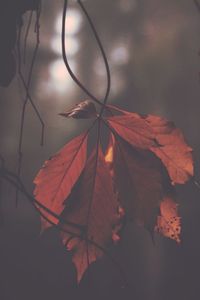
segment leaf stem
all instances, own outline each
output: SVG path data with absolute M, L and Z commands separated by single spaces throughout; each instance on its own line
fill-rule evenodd
M 97 138 L 96 149 L 95 158 L 94 171 L 94 175 L 92 184 L 91 195 L 91 200 L 90 198 L 88 209 L 86 221 L 86 238 L 88 235 L 89 223 L 90 215 L 92 207 L 93 197 L 95 186 L 96 178 L 97 174 L 98 160 L 99 153 L 100 135 L 101 123 L 101 119 L 99 116 L 98 121 L 98 127 Z M 86 251 L 87 259 L 88 267 L 90 263 L 89 256 L 89 252 L 88 243 L 86 240 Z
M 96 40 L 101 52 L 104 62 L 106 70 L 107 78 L 107 86 L 106 91 L 103 102 L 103 105 L 100 112 L 100 115 L 101 117 L 106 106 L 107 100 L 109 96 L 110 92 L 111 84 L 111 79 L 110 70 L 107 58 L 101 41 L 99 37 L 96 29 L 92 20 L 83 4 L 81 0 L 77 0 L 77 1 L 85 15 L 89 23 Z
M 62 32 L 61 36 L 62 50 L 63 61 L 64 61 L 66 68 L 74 82 L 94 101 L 101 106 L 100 116 L 101 116 L 106 108 L 106 105 L 107 101 L 110 91 L 111 85 L 111 81 L 110 70 L 108 62 L 103 46 L 99 37 L 96 29 L 88 13 L 83 4 L 80 0 L 77 0 L 77 1 L 84 13 L 91 27 L 91 28 L 96 40 L 101 52 L 105 65 L 107 77 L 107 86 L 105 94 L 103 101 L 103 103 L 86 88 L 80 81 L 73 72 L 69 64 L 66 53 L 65 39 L 66 31 L 65 25 L 66 23 L 66 17 L 68 2 L 68 0 L 64 0 L 63 14 L 62 19 Z
M 63 14 L 62 19 L 62 32 L 61 36 L 62 50 L 63 61 L 64 61 L 66 68 L 74 82 L 86 93 L 89 97 L 97 103 L 102 106 L 101 100 L 100 102 L 95 96 L 91 94 L 88 90 L 80 81 L 75 75 L 71 69 L 70 65 L 69 65 L 66 53 L 65 40 L 66 32 L 65 28 L 66 20 L 66 14 L 67 10 L 68 0 L 64 0 Z

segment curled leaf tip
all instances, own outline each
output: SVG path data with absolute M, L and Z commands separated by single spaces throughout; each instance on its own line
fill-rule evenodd
M 67 118 L 71 117 L 77 119 L 87 119 L 95 117 L 97 117 L 97 113 L 95 104 L 90 100 L 86 100 L 82 102 L 81 102 L 78 104 L 77 104 L 71 109 L 65 112 L 61 113 L 59 113 L 59 115 Z

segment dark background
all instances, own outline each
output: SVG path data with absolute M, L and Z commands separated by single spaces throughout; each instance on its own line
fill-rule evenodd
M 122 288 L 121 280 L 118 271 L 106 257 L 91 267 L 90 276 L 86 274 L 78 290 L 76 284 L 76 273 L 71 261 L 71 255 L 64 249 L 55 229 L 51 229 L 40 237 L 40 221 L 39 217 L 27 200 L 21 194 L 17 209 L 15 203 L 15 189 L 4 182 L 1 195 L 1 213 L 3 217 L 0 233 L 0 300 L 43 299 L 84 299 L 191 300 L 200 298 L 200 191 L 191 183 L 177 188 L 180 214 L 182 218 L 182 242 L 179 246 L 173 241 L 157 235 L 154 244 L 145 229 L 136 227 L 133 223 L 127 226 L 121 244 L 113 251 L 113 255 L 120 263 L 130 284 L 129 288 Z M 112 80 L 112 87 L 109 101 L 131 111 L 161 115 L 174 121 L 177 127 L 181 128 L 188 142 L 194 150 L 195 168 L 196 178 L 200 180 L 200 140 L 199 136 L 200 122 L 200 106 L 199 101 L 200 93 L 199 76 L 200 64 L 198 53 L 200 46 L 200 16 L 193 1 L 151 0 L 147 1 L 141 0 L 88 0 L 83 2 L 94 22 L 106 51 L 111 70 Z M 35 67 L 30 91 L 46 125 L 44 147 L 40 146 L 40 125 L 29 103 L 26 113 L 25 132 L 23 142 L 23 159 L 22 180 L 31 194 L 33 188 L 32 182 L 44 160 L 57 151 L 71 138 L 88 126 L 88 121 L 67 120 L 58 116 L 58 113 L 87 98 L 74 84 L 65 70 L 60 51 L 60 15 L 62 11 L 62 1 L 42 0 L 40 43 L 40 48 Z M 106 87 L 106 74 L 102 59 L 90 29 L 82 13 L 75 2 L 71 1 L 68 17 L 66 43 L 70 63 L 74 71 L 89 89 L 102 100 Z M 6 166 L 14 172 L 17 168 L 17 156 L 21 111 L 25 93 L 17 75 L 8 88 L 0 88 L 0 151 L 6 161 Z M 35 44 L 34 19 L 28 41 L 27 62 L 22 71 L 27 75 L 30 60 Z M 30 13 L 26 13 L 23 18 L 25 28 Z

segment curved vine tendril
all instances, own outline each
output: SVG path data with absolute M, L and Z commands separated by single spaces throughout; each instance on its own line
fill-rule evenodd
M 84 13 L 89 23 L 93 33 L 101 52 L 105 65 L 107 77 L 107 86 L 104 98 L 102 102 L 91 93 L 80 81 L 73 72 L 68 62 L 67 56 L 66 54 L 65 35 L 66 31 L 65 28 L 66 20 L 66 16 L 68 4 L 68 0 L 64 0 L 63 14 L 62 19 L 62 34 L 61 38 L 62 46 L 62 52 L 63 60 L 68 71 L 71 77 L 76 84 L 93 100 L 101 106 L 100 116 L 102 115 L 104 110 L 106 107 L 107 100 L 110 92 L 111 82 L 110 70 L 107 58 L 104 49 L 93 22 L 88 13 L 82 2 L 78 0 L 77 1 Z

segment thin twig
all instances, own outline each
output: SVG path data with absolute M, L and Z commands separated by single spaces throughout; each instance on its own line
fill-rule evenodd
M 24 40 L 23 56 L 23 62 L 25 65 L 26 61 L 26 57 L 27 41 L 29 33 L 32 20 L 33 12 L 32 10 L 30 13 L 30 14 L 26 30 Z
M 40 6 L 38 10 L 36 13 L 36 26 L 37 30 L 36 37 L 36 45 L 33 54 L 27 81 L 26 88 L 27 86 L 25 100 L 23 105 L 21 117 L 20 133 L 18 149 L 18 169 L 17 173 L 20 178 L 21 173 L 22 163 L 22 147 L 24 131 L 25 115 L 27 105 L 29 98 L 28 92 L 30 87 L 32 77 L 33 69 L 35 62 L 39 46 L 39 26 L 40 10 Z M 22 75 L 21 68 L 21 55 L 20 44 L 21 30 L 21 26 L 19 30 L 18 48 L 19 68 L 19 74 L 21 73 Z M 16 205 L 18 202 L 18 190 L 16 193 Z
M 45 128 L 45 124 L 40 114 L 38 109 L 31 96 L 27 86 L 23 75 L 22 72 L 19 72 L 19 76 L 22 82 L 24 88 L 27 94 L 29 101 L 37 116 L 41 125 L 41 132 L 40 145 L 43 146 L 44 144 L 44 136 Z
M 44 136 L 45 124 L 40 114 L 38 109 L 33 100 L 30 94 L 29 89 L 27 85 L 24 77 L 22 72 L 21 65 L 21 50 L 20 46 L 21 42 L 21 28 L 20 26 L 18 33 L 17 48 L 18 66 L 18 74 L 20 79 L 22 83 L 29 101 L 38 118 L 41 125 L 42 130 L 41 131 L 41 138 L 40 145 L 42 146 L 44 143 Z
M 108 257 L 119 271 L 121 277 L 123 281 L 125 286 L 130 286 L 123 271 L 123 270 L 119 264 L 107 250 L 94 241 L 86 237 L 83 238 L 82 231 L 82 226 L 62 219 L 56 214 L 46 207 L 44 206 L 29 194 L 26 190 L 20 178 L 15 174 L 11 172 L 1 168 L 0 171 L 0 177 L 2 178 L 14 186 L 23 193 L 38 212 L 47 222 L 53 226 L 54 226 L 59 229 L 58 230 L 68 234 L 79 239 L 84 240 L 94 246 L 98 249 L 102 251 L 102 253 Z M 59 221 L 58 222 L 57 224 L 50 220 L 47 216 L 43 214 L 39 208 L 36 206 L 38 206 L 47 212 Z M 80 234 L 73 232 L 70 231 L 66 229 L 61 225 L 65 224 L 71 227 L 73 227 L 80 230 Z
M 58 220 L 60 220 L 60 216 L 55 213 L 38 201 L 28 193 L 20 178 L 15 174 L 9 171 L 4 168 L 5 169 L 1 169 L 1 173 L 0 176 L 7 180 L 23 193 L 31 202 L 39 213 L 41 212 L 38 208 L 38 207 L 46 212 L 50 215 Z M 80 230 L 81 232 L 84 228 L 81 225 L 66 221 L 67 220 L 62 220 L 62 223 L 66 223 L 65 224 Z M 36 205 L 38 206 L 35 206 Z

